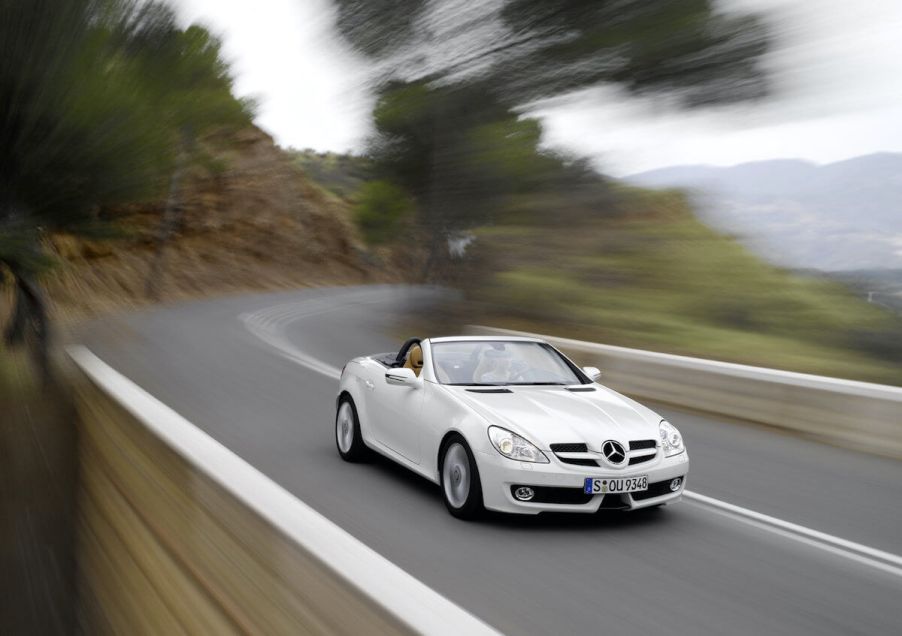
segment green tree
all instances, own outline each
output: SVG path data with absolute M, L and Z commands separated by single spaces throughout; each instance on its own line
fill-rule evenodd
M 203 27 L 193 25 L 184 30 L 178 27 L 173 10 L 160 2 L 131 5 L 119 21 L 119 30 L 124 40 L 123 49 L 139 75 L 150 107 L 154 112 L 161 130 L 168 138 L 169 146 L 175 149 L 175 164 L 170 174 L 167 200 L 158 233 L 157 248 L 146 281 L 147 296 L 157 298 L 164 273 L 165 249 L 174 231 L 182 223 L 183 209 L 180 203 L 181 184 L 185 174 L 192 166 L 203 163 L 206 158 L 196 140 L 212 130 L 239 128 L 250 124 L 255 107 L 252 100 L 234 98 L 233 81 L 228 64 L 223 59 L 220 40 Z
M 110 3 L 90 0 L 73 0 L 62 3 L 45 0 L 6 0 L 0 7 L 0 36 L 4 49 L 0 61 L 0 262 L 15 288 L 15 309 L 4 338 L 11 345 L 33 336 L 39 361 L 46 370 L 46 348 L 49 328 L 45 304 L 35 277 L 49 262 L 41 247 L 41 238 L 47 231 L 96 232 L 103 227 L 97 211 L 111 202 L 145 193 L 166 160 L 165 147 L 156 137 L 150 124 L 152 115 L 134 90 L 126 68 L 112 61 L 115 46 L 104 18 L 109 15 Z
M 410 80 L 468 81 L 474 77 L 481 78 L 509 103 L 519 105 L 531 99 L 556 96 L 602 84 L 615 84 L 635 93 L 667 93 L 690 105 L 749 99 L 767 94 L 767 79 L 759 64 L 768 44 L 768 35 L 758 16 L 721 11 L 714 0 L 506 0 L 480 3 L 408 1 L 335 0 L 338 10 L 338 27 L 349 42 L 364 54 L 384 64 L 378 67 L 383 75 Z
M 403 223 L 410 217 L 413 207 L 407 192 L 391 182 L 375 180 L 364 183 L 358 192 L 354 210 L 355 220 L 363 233 L 365 239 L 368 243 L 376 245 L 387 243 L 396 237 Z
M 0 61 L 0 266 L 15 287 L 13 316 L 4 333 L 7 344 L 14 345 L 33 338 L 35 356 L 46 373 L 49 326 L 46 305 L 35 277 L 52 262 L 43 251 L 43 238 L 51 232 L 100 235 L 110 233 L 110 217 L 102 212 L 118 204 L 158 195 L 166 175 L 179 173 L 178 139 L 184 136 L 184 127 L 202 119 L 205 113 L 238 112 L 246 118 L 246 106 L 225 97 L 231 85 L 217 45 L 203 30 L 178 31 L 169 10 L 162 4 L 137 0 L 4 0 L 0 5 L 0 39 L 4 49 Z M 167 67 L 179 81 L 165 78 Z
M 448 240 L 489 219 L 511 197 L 527 193 L 541 182 L 546 173 L 559 167 L 558 161 L 537 153 L 541 130 L 536 120 L 522 119 L 492 98 L 481 83 L 466 83 L 435 86 L 423 80 L 415 82 L 390 82 L 380 91 L 374 111 L 375 134 L 367 149 L 377 178 L 395 184 L 409 194 L 416 212 L 414 228 L 423 241 L 427 255 L 420 277 L 427 278 L 446 253 L 445 245 Z
M 633 94 L 658 93 L 685 107 L 755 98 L 766 94 L 767 82 L 758 62 L 767 45 L 767 36 L 757 17 L 722 13 L 709 0 L 510 0 L 482 3 L 432 3 L 421 0 L 402 3 L 337 0 L 339 28 L 352 45 L 375 62 L 379 98 L 373 113 L 376 135 L 369 147 L 376 172 L 409 190 L 416 203 L 419 225 L 430 237 L 424 277 L 429 274 L 439 242 L 462 229 L 488 222 L 503 203 L 550 182 L 557 187 L 579 175 L 586 177 L 586 164 L 539 152 L 539 124 L 521 115 L 536 100 L 556 98 L 599 85 L 616 85 Z M 598 192 L 598 178 L 584 180 L 591 192 Z

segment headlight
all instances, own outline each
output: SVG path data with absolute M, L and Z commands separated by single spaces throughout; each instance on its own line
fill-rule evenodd
M 526 462 L 541 463 L 549 463 L 548 458 L 534 445 L 520 436 L 505 429 L 491 425 L 488 430 L 488 434 L 491 441 L 496 450 L 504 456 L 514 460 Z
M 662 420 L 659 425 L 659 432 L 665 457 L 673 456 L 681 453 L 685 451 L 682 438 L 678 430 L 671 424 L 665 420 Z

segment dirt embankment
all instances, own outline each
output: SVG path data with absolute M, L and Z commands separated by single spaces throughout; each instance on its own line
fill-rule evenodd
M 204 141 L 209 159 L 188 172 L 181 195 L 182 218 L 165 250 L 165 270 L 159 286 L 162 301 L 234 292 L 307 286 L 397 281 L 403 278 L 391 258 L 378 258 L 365 252 L 350 217 L 349 204 L 317 187 L 267 134 L 255 128 Z M 113 211 L 125 235 L 118 240 L 90 241 L 70 236 L 53 236 L 50 248 L 61 263 L 42 280 L 57 318 L 66 321 L 117 309 L 148 304 L 145 288 L 166 200 L 162 200 Z

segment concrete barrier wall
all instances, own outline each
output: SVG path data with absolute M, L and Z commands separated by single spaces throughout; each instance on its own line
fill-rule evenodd
M 471 326 L 471 334 L 540 336 L 582 365 L 599 367 L 603 374 L 600 382 L 630 396 L 783 428 L 845 447 L 902 459 L 902 388 L 865 383 L 646 351 L 481 326 Z
M 299 634 L 494 633 L 491 629 L 395 566 L 331 523 L 81 347 L 69 351 L 77 367 L 74 385 L 80 422 L 80 475 L 78 545 L 79 589 L 83 631 L 94 634 Z

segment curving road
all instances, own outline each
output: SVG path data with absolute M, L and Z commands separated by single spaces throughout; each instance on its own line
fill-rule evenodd
M 513 634 L 763 634 L 897 634 L 902 621 L 902 570 L 879 567 L 692 500 L 660 510 L 580 516 L 526 518 L 495 516 L 471 525 L 449 517 L 435 486 L 381 459 L 361 466 L 342 463 L 334 448 L 332 424 L 337 369 L 352 356 L 397 348 L 404 314 L 435 299 L 437 292 L 426 288 L 364 287 L 234 297 L 164 307 L 91 325 L 79 338 L 101 358 L 347 531 L 439 592 L 502 631 Z M 753 427 L 656 406 L 683 431 L 693 461 L 688 486 L 694 492 L 896 555 L 902 554 L 902 463 L 867 456 Z

